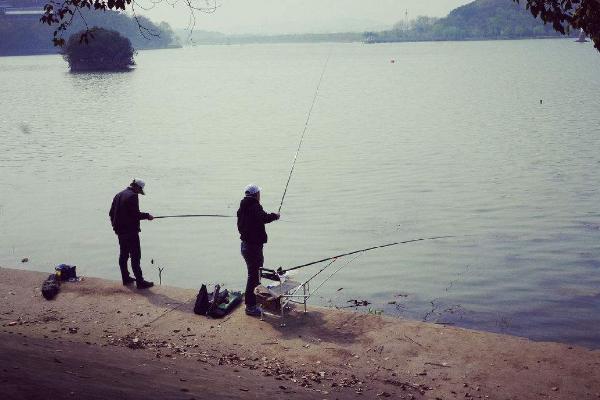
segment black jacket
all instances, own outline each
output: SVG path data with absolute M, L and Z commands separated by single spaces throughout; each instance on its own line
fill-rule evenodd
M 149 214 L 140 212 L 138 195 L 129 187 L 115 195 L 109 213 L 110 220 L 114 231 L 117 235 L 140 232 L 140 220 L 149 218 Z
M 277 213 L 266 213 L 256 198 L 247 196 L 242 199 L 237 214 L 237 224 L 240 235 L 240 239 L 244 242 L 252 244 L 266 244 L 268 239 L 264 225 L 278 219 Z

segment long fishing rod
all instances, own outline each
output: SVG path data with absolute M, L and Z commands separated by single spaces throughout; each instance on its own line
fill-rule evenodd
M 362 253 L 376 249 L 388 247 L 403 244 L 421 241 L 441 239 L 444 238 L 451 238 L 456 236 L 440 236 L 436 237 L 432 237 L 413 239 L 409 240 L 385 244 L 362 249 L 349 252 L 326 258 L 316 261 L 311 262 L 286 269 L 282 269 L 281 267 L 276 270 L 277 274 L 282 275 L 283 273 L 312 265 L 321 263 L 326 261 L 335 260 L 335 259 L 359 253 Z M 274 272 L 273 270 L 264 269 L 265 271 L 269 271 Z
M 183 215 L 171 215 L 157 216 L 153 217 L 153 219 L 172 218 L 182 218 L 201 217 L 214 217 L 227 218 L 231 218 L 235 217 L 230 215 L 212 214 L 187 214 Z
M 321 75 L 316 88 L 312 103 L 307 116 L 298 147 L 296 151 L 290 171 L 284 190 L 279 207 L 278 213 L 280 213 L 287 191 L 295 166 L 299 152 L 301 148 L 305 134 L 307 130 L 312 112 L 316 101 L 323 77 L 331 55 L 331 51 L 330 51 L 327 58 L 322 70 Z

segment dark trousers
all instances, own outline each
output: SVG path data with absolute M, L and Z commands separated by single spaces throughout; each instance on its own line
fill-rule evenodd
M 120 247 L 119 264 L 123 281 L 130 276 L 129 273 L 127 263 L 129 258 L 131 258 L 131 267 L 136 280 L 140 281 L 144 279 L 140 265 L 141 255 L 141 251 L 139 234 L 136 232 L 134 233 L 122 234 L 118 235 L 119 247 Z
M 252 307 L 256 305 L 256 297 L 253 290 L 260 284 L 260 268 L 262 268 L 264 263 L 263 248 L 263 244 L 253 244 L 242 242 L 241 245 L 241 253 L 246 263 L 248 274 L 245 295 L 245 303 L 247 307 Z

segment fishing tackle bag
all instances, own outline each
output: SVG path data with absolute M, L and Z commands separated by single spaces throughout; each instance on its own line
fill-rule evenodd
M 60 289 L 60 281 L 56 274 L 52 274 L 43 282 L 41 290 L 43 297 L 47 300 L 52 300 L 58 293 Z
M 76 266 L 73 266 L 65 264 L 61 264 L 55 267 L 55 272 L 56 270 L 59 274 L 61 282 L 62 281 L 76 280 L 77 279 L 76 270 Z
M 203 284 L 198 293 L 194 307 L 194 313 L 200 315 L 204 315 L 216 318 L 221 318 L 225 316 L 235 309 L 241 303 L 242 297 L 241 292 L 230 292 L 226 289 L 221 291 L 220 285 L 216 285 L 212 293 L 208 293 L 205 285 Z
M 223 318 L 234 310 L 242 301 L 243 297 L 241 292 L 230 292 L 227 290 L 218 295 L 218 302 L 209 310 L 208 315 L 214 318 Z

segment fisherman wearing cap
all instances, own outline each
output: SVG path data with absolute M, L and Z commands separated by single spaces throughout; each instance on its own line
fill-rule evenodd
M 237 224 L 240 235 L 241 243 L 241 253 L 247 265 L 248 275 L 245 294 L 246 314 L 253 316 L 260 316 L 262 310 L 256 304 L 256 297 L 253 290 L 260 284 L 260 270 L 263 266 L 264 261 L 263 252 L 263 246 L 268 240 L 265 228 L 265 224 L 279 219 L 280 213 L 266 213 L 260 203 L 260 194 L 261 188 L 253 184 L 249 184 L 244 191 L 245 197 L 241 200 L 239 208 L 237 212 Z
M 140 220 L 144 219 L 148 220 L 152 220 L 153 216 L 148 213 L 144 213 L 140 212 L 138 194 L 145 195 L 144 190 L 145 183 L 139 179 L 134 179 L 129 187 L 118 193 L 113 199 L 109 215 L 113 229 L 117 235 L 120 247 L 119 264 L 121 272 L 123 285 L 129 285 L 135 282 L 138 289 L 145 289 L 153 286 L 153 282 L 149 282 L 144 279 L 140 265 L 141 255 L 139 232 L 141 232 L 140 225 Z M 132 278 L 129 273 L 127 263 L 129 258 L 131 258 L 131 267 L 135 278 Z

